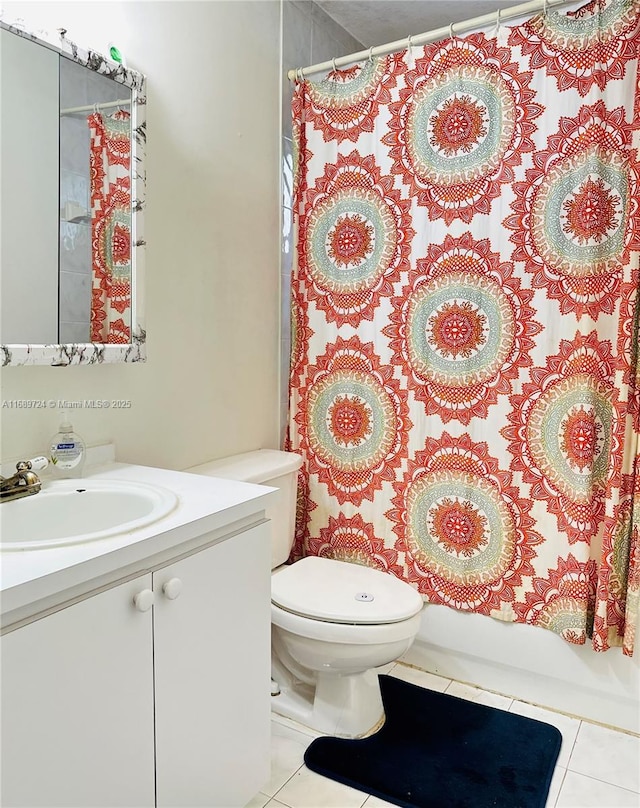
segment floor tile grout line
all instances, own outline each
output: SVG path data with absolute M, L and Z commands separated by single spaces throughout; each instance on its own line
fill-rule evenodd
M 576 733 L 574 739 L 567 761 L 567 766 L 565 767 L 569 770 L 572 757 L 576 747 L 577 741 L 583 723 L 581 719 Z
M 304 761 L 290 776 L 280 787 L 273 796 L 272 799 L 277 799 L 277 796 L 280 792 L 292 779 L 292 778 L 296 776 L 305 765 Z M 289 803 L 283 803 L 288 804 Z
M 560 785 L 555 799 L 553 804 L 553 808 L 557 808 L 558 803 L 564 784 L 565 778 L 566 780 L 567 771 L 566 767 L 560 767 L 556 766 L 556 769 L 560 768 L 564 768 L 564 773 L 562 776 Z
M 287 780 L 276 793 L 274 796 L 269 798 L 269 801 L 276 800 L 289 808 L 295 808 L 283 800 L 278 798 L 278 794 L 302 768 L 304 768 L 306 764 L 303 763 Z M 360 792 L 365 795 L 364 799 L 360 805 L 354 808 L 364 808 L 364 805 L 371 795 L 370 793 L 364 792 Z M 354 789 L 352 790 L 360 791 L 360 789 Z M 268 808 L 268 804 L 264 808 Z M 309 771 L 313 771 L 310 768 Z M 352 787 L 346 786 L 348 788 Z
M 579 771 L 571 770 L 567 768 L 567 772 L 571 771 L 571 773 L 587 778 L 590 780 L 604 785 L 613 787 L 627 792 L 634 795 L 640 795 L 640 791 L 635 790 L 619 784 L 597 778 Z
M 496 692 L 484 690 L 483 688 L 463 683 L 451 679 L 445 690 L 440 692 L 442 692 L 452 696 L 454 694 L 448 692 L 451 686 L 458 684 L 468 688 L 474 690 L 483 695 L 490 696 L 496 696 L 509 702 L 508 707 L 497 707 L 491 704 L 486 705 L 486 702 L 480 702 L 475 699 L 462 696 L 454 696 L 457 698 L 461 698 L 472 703 L 480 703 L 505 712 L 510 712 L 512 706 L 516 700 L 513 698 Z
M 270 798 L 270 802 L 274 800 L 275 800 L 281 804 L 287 806 L 287 808 L 293 808 L 295 807 L 288 805 L 290 804 L 283 801 L 285 800 L 280 800 L 275 796 Z M 268 808 L 269 803 L 268 802 L 266 807 L 264 808 Z
M 567 770 L 574 774 L 589 778 L 592 781 L 624 790 L 636 795 L 640 795 L 640 791 L 620 784 L 619 782 L 614 782 L 610 780 L 605 780 L 601 778 L 567 767 Z
M 592 780 L 602 783 L 606 785 L 613 786 L 617 788 L 621 788 L 637 795 L 640 791 L 628 788 L 610 780 L 606 780 L 583 772 L 577 769 L 571 768 L 571 760 L 576 748 L 580 731 L 585 723 L 589 726 L 594 726 L 591 722 L 580 720 L 580 724 L 576 734 L 566 767 L 567 771 L 571 771 L 572 773 L 587 777 Z M 627 733 L 621 732 L 621 736 Z M 612 730 L 611 731 L 616 732 L 616 730 Z M 609 728 L 603 727 L 605 729 Z

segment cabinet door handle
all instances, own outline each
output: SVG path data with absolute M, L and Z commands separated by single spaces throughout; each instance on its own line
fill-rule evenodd
M 154 594 L 151 589 L 144 589 L 133 596 L 133 602 L 136 609 L 141 612 L 146 612 L 153 606 Z
M 179 597 L 182 589 L 182 583 L 181 579 L 177 578 L 172 578 L 163 584 L 162 589 L 163 593 L 168 599 L 173 600 Z

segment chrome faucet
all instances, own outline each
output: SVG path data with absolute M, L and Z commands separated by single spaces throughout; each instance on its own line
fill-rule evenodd
M 13 500 L 38 493 L 41 489 L 41 482 L 38 476 L 32 469 L 32 462 L 28 460 L 26 461 L 19 461 L 16 465 L 16 472 L 10 477 L 5 478 L 0 475 L 0 502 Z

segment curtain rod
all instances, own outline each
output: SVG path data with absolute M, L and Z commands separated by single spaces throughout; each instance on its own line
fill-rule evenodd
M 102 109 L 117 106 L 127 106 L 131 104 L 131 99 L 121 99 L 119 100 L 113 101 L 74 107 L 60 110 L 60 116 L 87 111 L 94 111 L 98 109 Z
M 419 46 L 470 30 L 484 27 L 518 17 L 529 16 L 536 12 L 557 6 L 575 4 L 578 0 L 530 0 L 524 3 L 446 26 L 421 34 L 378 46 L 311 66 L 289 70 L 287 76 L 290 81 L 314 74 L 337 68 L 375 56 L 380 56 L 404 50 L 410 45 Z

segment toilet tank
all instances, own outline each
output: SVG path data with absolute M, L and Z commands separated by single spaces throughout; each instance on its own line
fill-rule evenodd
M 302 458 L 298 454 L 276 450 L 261 449 L 216 460 L 186 469 L 186 472 L 270 486 L 278 489 L 279 493 L 272 504 L 266 507 L 266 516 L 270 521 L 272 557 L 272 570 L 286 562 L 290 554 L 294 542 L 297 488 L 297 473 L 302 464 Z

